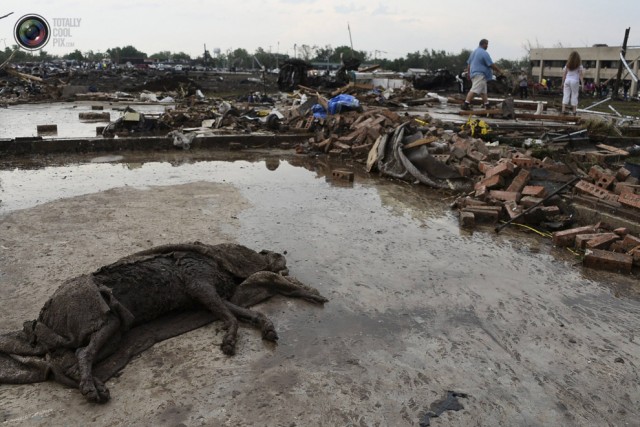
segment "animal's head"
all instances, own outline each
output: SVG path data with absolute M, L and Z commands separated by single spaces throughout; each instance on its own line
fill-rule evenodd
M 288 270 L 286 266 L 286 260 L 285 256 L 279 253 L 267 250 L 261 250 L 260 253 L 266 261 L 267 265 L 266 270 L 278 273 L 282 275 L 288 275 Z

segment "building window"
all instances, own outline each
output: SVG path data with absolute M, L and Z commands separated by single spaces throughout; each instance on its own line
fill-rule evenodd
M 601 61 L 601 68 L 615 68 L 617 69 L 619 61 Z

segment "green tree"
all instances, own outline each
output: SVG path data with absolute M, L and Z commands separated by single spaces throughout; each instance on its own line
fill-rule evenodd
M 64 59 L 79 61 L 82 61 L 86 59 L 80 50 L 76 49 L 74 51 L 63 56 Z
M 147 58 L 147 54 L 138 50 L 134 46 L 128 45 L 124 47 L 109 48 L 106 52 L 111 59 L 115 63 L 120 63 L 121 61 L 125 61 L 130 58 Z
M 260 64 L 268 69 L 275 68 L 276 64 L 276 59 L 275 55 L 271 53 L 266 51 L 262 48 L 258 47 L 255 52 L 254 56 Z
M 89 51 L 84 52 L 84 57 L 86 61 L 95 62 L 103 60 L 105 56 L 105 54 L 100 52 L 94 52 L 93 50 L 89 50 Z
M 174 54 L 173 53 L 172 59 L 175 61 L 189 61 L 191 60 L 191 56 L 190 55 L 182 51 Z
M 311 46 L 304 44 L 298 47 L 298 56 L 302 59 L 306 61 L 309 61 L 314 57 L 317 50 L 317 46 Z
M 348 46 L 340 46 L 335 48 L 333 55 L 330 59 L 330 62 L 341 62 L 341 58 L 348 59 L 352 58 L 352 57 L 361 61 L 365 61 L 368 56 L 367 52 L 363 51 L 354 51 Z
M 248 52 L 248 51 L 242 48 L 238 48 L 232 51 L 229 49 L 226 55 L 226 61 L 230 69 L 232 67 L 239 68 L 249 67 L 252 61 L 251 55 Z
M 169 51 L 161 51 L 151 55 L 149 58 L 152 59 L 160 61 L 168 61 L 171 57 L 171 52 Z
M 426 60 L 420 52 L 417 51 L 412 53 L 408 53 L 405 60 L 404 65 L 407 68 L 426 68 Z
M 514 72 L 518 72 L 523 69 L 529 72 L 531 67 L 530 66 L 530 56 L 525 56 L 517 60 L 499 59 L 501 60 L 496 61 L 497 64 L 502 70 Z
M 325 62 L 330 61 L 333 56 L 334 56 L 334 49 L 329 45 L 324 46 L 326 47 L 316 49 L 316 54 L 312 61 L 315 62 Z

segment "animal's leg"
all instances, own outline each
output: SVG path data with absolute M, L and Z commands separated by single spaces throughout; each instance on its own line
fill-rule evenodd
M 77 349 L 76 354 L 80 378 L 79 389 L 88 401 L 99 403 L 106 403 L 110 398 L 110 393 L 106 386 L 98 379 L 93 376 L 92 371 L 93 364 L 98 353 L 104 345 L 120 328 L 120 320 L 114 316 L 110 316 L 106 324 L 97 331 L 93 333 L 87 346 Z
M 303 284 L 293 277 L 281 275 L 273 272 L 265 271 L 260 271 L 250 276 L 237 287 L 236 291 L 230 301 L 235 304 L 244 307 L 252 306 L 277 294 L 285 295 L 285 296 L 305 299 L 313 303 L 320 304 L 327 302 L 328 300 L 319 294 L 317 290 Z
M 263 339 L 276 342 L 275 341 L 279 338 L 273 324 L 264 314 L 245 308 L 236 305 L 228 301 L 224 302 L 234 315 L 243 320 L 247 321 L 260 328 Z
M 186 283 L 186 291 L 191 297 L 199 302 L 223 321 L 223 327 L 226 331 L 221 347 L 223 353 L 230 355 L 234 355 L 237 337 L 238 323 L 236 318 L 216 291 L 215 286 L 200 280 L 191 280 Z

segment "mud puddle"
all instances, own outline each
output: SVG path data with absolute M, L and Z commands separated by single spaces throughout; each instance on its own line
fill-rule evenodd
M 219 352 L 219 327 L 213 325 L 158 344 L 124 369 L 121 376 L 108 382 L 114 399 L 106 406 L 87 405 L 78 393 L 55 384 L 0 386 L 0 419 L 11 425 L 105 424 L 271 426 L 415 426 L 433 403 L 451 390 L 468 394 L 462 411 L 444 413 L 433 425 L 551 425 L 630 424 L 639 418 L 638 300 L 618 295 L 614 286 L 634 286 L 615 275 L 593 275 L 577 265 L 572 255 L 554 250 L 548 241 L 508 229 L 500 233 L 462 231 L 445 195 L 414 186 L 357 173 L 353 184 L 331 180 L 332 167 L 350 167 L 321 160 L 262 153 L 242 153 L 242 157 L 214 157 L 204 152 L 152 154 L 123 153 L 115 157 L 39 159 L 0 171 L 2 186 L 0 221 L 0 292 L 1 332 L 19 328 L 22 320 L 33 318 L 59 280 L 88 271 L 144 246 L 178 241 L 236 241 L 253 248 L 285 252 L 291 274 L 319 289 L 330 301 L 323 309 L 280 298 L 257 307 L 275 322 L 280 338 L 277 347 L 262 343 L 257 332 L 242 327 L 237 355 L 228 359 Z

